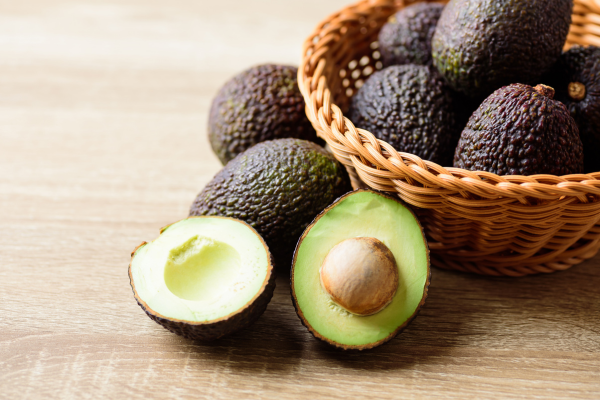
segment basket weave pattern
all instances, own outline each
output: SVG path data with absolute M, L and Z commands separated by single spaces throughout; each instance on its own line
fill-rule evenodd
M 396 194 L 413 207 L 424 227 L 432 254 L 431 263 L 438 267 L 491 275 L 519 276 L 563 270 L 594 256 L 600 248 L 600 173 L 559 176 L 548 175 L 520 176 L 500 176 L 486 172 L 474 172 L 456 168 L 445 168 L 411 154 L 399 152 L 367 131 L 355 126 L 342 112 L 348 108 L 350 98 L 369 75 L 382 67 L 376 41 L 379 30 L 392 14 L 414 1 L 366 0 L 346 8 L 323 21 L 305 42 L 298 76 L 300 88 L 306 101 L 306 112 L 320 137 L 324 138 L 336 158 L 348 168 L 354 187 L 367 187 Z M 565 48 L 575 44 L 600 46 L 600 0 L 575 0 L 572 23 Z

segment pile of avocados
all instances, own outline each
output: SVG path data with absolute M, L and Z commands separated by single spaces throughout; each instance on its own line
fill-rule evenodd
M 237 331 L 255 321 L 265 310 L 274 293 L 276 273 L 291 274 L 292 299 L 301 321 L 315 337 L 342 349 L 369 349 L 390 340 L 414 318 L 426 298 L 430 276 L 428 247 L 421 227 L 413 212 L 397 199 L 370 190 L 353 191 L 346 169 L 319 143 L 315 132 L 304 113 L 304 104 L 296 79 L 297 69 L 290 66 L 266 64 L 253 67 L 234 77 L 219 90 L 210 109 L 208 135 L 214 153 L 225 165 L 200 192 L 192 204 L 187 218 L 166 227 L 154 241 L 140 245 L 132 254 L 129 275 L 136 301 L 150 318 L 170 331 L 190 339 L 209 341 Z
M 193 200 L 188 217 L 162 229 L 158 238 L 135 248 L 128 271 L 135 300 L 151 319 L 173 332 L 189 339 L 211 341 L 248 326 L 264 312 L 274 292 L 276 274 L 290 274 L 291 299 L 301 322 L 317 339 L 341 349 L 367 350 L 391 340 L 414 319 L 427 296 L 431 274 L 427 241 L 416 215 L 395 196 L 371 190 L 353 190 L 346 169 L 325 149 L 304 113 L 305 104 L 298 87 L 296 67 L 264 63 L 232 77 L 218 92 L 209 111 L 208 139 L 213 150 L 224 166 Z M 600 145 L 600 49 L 576 47 L 561 54 L 571 20 L 572 0 L 452 0 L 447 4 L 421 2 L 401 9 L 380 31 L 379 46 L 384 68 L 372 74 L 352 99 L 348 114 L 351 121 L 397 149 L 446 166 L 501 174 L 569 174 L 597 171 L 599 162 L 591 155 Z
M 446 167 L 454 167 L 472 171 L 484 171 L 500 175 L 569 174 L 600 172 L 600 161 L 593 154 L 600 150 L 600 48 L 575 46 L 562 54 L 570 26 L 573 0 L 452 0 L 446 3 L 422 2 L 405 7 L 390 18 L 380 31 L 378 45 L 384 68 L 372 74 L 352 99 L 348 115 L 356 126 L 367 130 L 399 151 L 413 154 Z

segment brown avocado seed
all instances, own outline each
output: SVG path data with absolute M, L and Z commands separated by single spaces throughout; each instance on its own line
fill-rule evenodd
M 570 97 L 574 100 L 579 101 L 584 99 L 586 94 L 585 84 L 578 82 L 570 82 L 568 86 L 568 93 Z
M 334 302 L 352 314 L 363 316 L 375 314 L 385 308 L 392 300 L 398 287 L 399 276 L 395 259 L 391 251 L 379 239 L 368 237 L 358 237 L 342 241 L 331 249 L 324 260 L 319 272 L 321 285 Z

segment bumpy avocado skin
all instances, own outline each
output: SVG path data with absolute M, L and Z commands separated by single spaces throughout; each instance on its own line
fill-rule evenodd
M 600 150 L 600 48 L 593 46 L 588 47 L 574 46 L 568 51 L 564 53 L 547 76 L 547 83 L 556 89 L 556 99 L 565 104 L 578 125 L 580 136 L 584 146 L 585 172 L 600 172 L 600 159 L 597 155 Z M 585 86 L 585 98 L 578 100 L 569 95 L 569 84 L 578 82 Z
M 224 165 L 236 156 L 257 143 L 280 138 L 299 138 L 314 141 L 318 140 L 316 134 L 304 112 L 305 104 L 297 83 L 297 67 L 267 64 L 253 67 L 235 76 L 221 88 L 211 104 L 208 128 L 210 142 L 213 150 Z
M 375 73 L 369 78 L 352 99 L 349 116 L 356 127 L 368 130 L 378 138 L 392 145 L 397 151 L 410 153 L 448 167 L 452 160 L 452 152 L 461 130 L 456 123 L 456 115 L 452 102 L 452 93 L 437 72 L 428 67 L 409 64 L 407 65 L 391 66 Z
M 226 165 L 198 195 L 190 210 L 190 216 L 205 215 L 219 215 L 243 220 L 253 227 L 264 239 L 272 253 L 277 267 L 289 267 L 298 238 L 314 217 L 338 197 L 352 189 L 345 168 L 320 146 L 308 141 L 296 139 L 279 139 L 258 144 L 240 155 Z
M 485 100 L 473 114 L 462 133 L 455 153 L 454 166 L 473 171 L 485 171 L 501 175 L 523 175 L 544 174 L 563 175 L 583 172 L 583 148 L 575 122 L 563 104 L 534 90 L 531 86 L 520 84 L 513 84 L 497 90 Z M 549 96 L 553 96 L 553 91 L 549 88 Z
M 432 65 L 431 52 L 431 41 L 439 18 L 444 7 L 442 4 L 421 2 L 405 7 L 393 16 L 382 28 L 379 35 L 379 47 L 384 67 L 395 65 L 411 64 L 426 65 Z
M 439 20 L 432 42 L 433 63 L 454 89 L 472 97 L 486 96 L 502 86 L 517 82 L 524 83 L 533 83 L 548 70 L 560 55 L 571 23 L 572 0 L 451 0 L 445 7 Z

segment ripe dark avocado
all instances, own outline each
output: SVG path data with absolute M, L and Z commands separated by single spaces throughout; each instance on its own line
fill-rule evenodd
M 486 96 L 502 86 L 516 82 L 535 83 L 554 63 L 560 55 L 570 26 L 573 0 L 451 0 L 444 9 L 438 23 L 432 42 L 433 63 L 454 89 L 472 97 Z
M 578 132 L 577 125 L 564 105 L 553 99 L 554 89 L 544 85 L 533 87 L 521 84 L 513 84 L 497 90 L 485 100 L 473 114 L 462 133 L 455 153 L 454 166 L 473 171 L 485 171 L 501 175 L 524 175 L 545 174 L 562 175 L 583 173 L 583 148 Z
M 341 195 L 352 190 L 346 170 L 322 147 L 312 142 L 296 139 L 278 139 L 257 144 L 228 163 L 198 195 L 190 210 L 190 215 L 217 215 L 235 218 L 246 222 L 259 232 L 266 242 L 273 255 L 277 267 L 290 267 L 295 244 L 305 228 L 319 212 Z
M 379 35 L 379 48 L 384 66 L 408 64 L 431 65 L 431 42 L 437 22 L 444 7 L 442 4 L 422 2 L 405 7 L 393 16 L 382 28 Z
M 255 144 L 269 140 L 283 138 L 299 138 L 314 141 L 318 140 L 316 134 L 305 114 L 305 104 L 297 83 L 297 68 L 292 66 L 266 64 L 253 67 L 235 76 L 220 89 L 211 105 L 208 128 L 209 138 L 213 150 L 220 160 L 224 164 Z
M 409 64 L 389 67 L 375 73 L 369 78 L 352 99 L 349 113 L 349 117 L 356 127 L 368 130 L 378 138 L 385 141 L 401 152 L 411 153 L 428 160 L 447 166 L 451 164 L 452 150 L 455 146 L 460 130 L 456 125 L 456 117 L 452 104 L 452 94 L 437 72 L 426 66 Z
M 188 218 L 162 229 L 158 238 L 149 243 L 143 243 L 133 251 L 129 271 L 130 282 L 136 301 L 150 318 L 168 330 L 187 338 L 197 340 L 214 340 L 238 330 L 253 322 L 264 312 L 273 294 L 275 286 L 275 273 L 269 251 L 264 241 L 257 232 L 244 222 L 233 219 L 213 216 Z
M 597 156 L 600 151 L 600 48 L 593 46 L 588 47 L 574 46 L 562 55 L 549 74 L 547 82 L 556 89 L 556 99 L 565 104 L 578 125 L 580 136 L 584 147 L 585 167 L 586 172 L 600 172 L 600 157 Z

